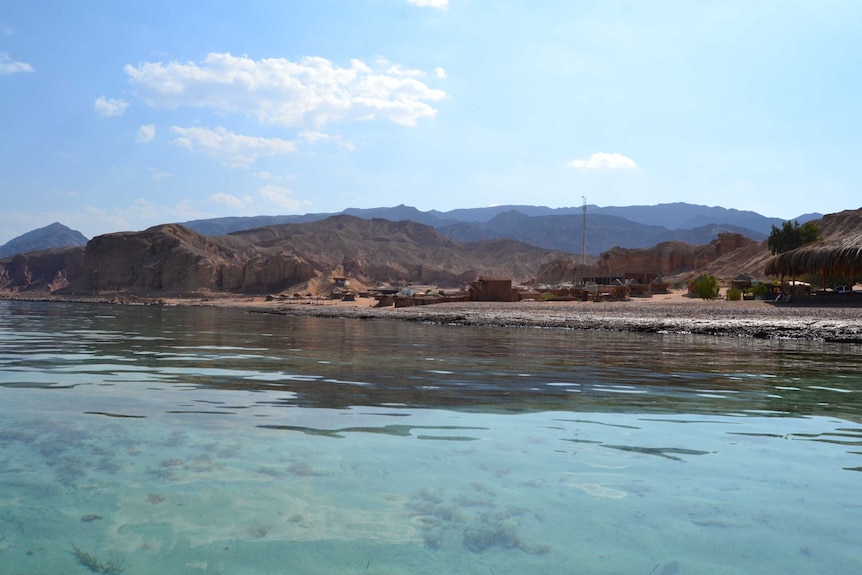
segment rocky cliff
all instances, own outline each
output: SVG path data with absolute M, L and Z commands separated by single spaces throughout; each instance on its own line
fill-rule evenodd
M 348 216 L 336 216 L 312 223 L 270 226 L 223 236 L 207 237 L 176 224 L 160 225 L 141 232 L 121 232 L 95 237 L 85 248 L 69 253 L 63 258 L 49 254 L 30 254 L 0 261 L 0 289 L 44 289 L 72 294 L 118 292 L 140 295 L 158 295 L 206 291 L 249 293 L 280 292 L 318 278 L 331 275 L 337 270 L 366 284 L 401 282 L 457 286 L 482 276 L 498 276 L 523 280 L 532 278 L 543 262 L 571 254 L 539 248 L 511 240 L 501 240 L 464 244 L 443 237 L 431 227 L 406 221 L 366 220 Z
M 655 274 L 662 277 L 668 277 L 699 273 L 723 258 L 728 260 L 730 266 L 735 265 L 737 255 L 747 250 L 755 254 L 761 254 L 765 248 L 764 243 L 752 240 L 743 235 L 734 233 L 721 233 L 718 238 L 707 244 L 693 245 L 681 242 L 663 242 L 648 249 L 636 249 L 616 247 L 603 253 L 587 265 L 578 264 L 579 259 L 561 259 L 550 262 L 542 266 L 537 275 L 536 282 L 542 284 L 554 284 L 582 277 L 620 276 L 626 274 Z M 734 271 L 731 276 L 742 272 Z
M 270 226 L 217 237 L 207 237 L 176 224 L 157 226 L 141 232 L 122 232 L 95 237 L 85 247 L 29 253 L 0 260 L 0 290 L 62 290 L 67 293 L 120 292 L 149 295 L 202 291 L 249 293 L 279 292 L 341 273 L 363 284 L 396 283 L 434 284 L 444 287 L 458 286 L 482 276 L 510 278 L 518 282 L 556 283 L 574 277 L 579 256 L 504 239 L 462 243 L 439 234 L 432 228 L 415 222 L 336 216 L 316 222 Z M 711 243 L 697 246 L 676 242 L 665 242 L 648 249 L 614 248 L 602 254 L 586 275 L 659 274 L 675 281 L 704 271 L 725 279 L 744 272 L 759 278 L 770 255 L 765 242 L 757 242 L 737 233 L 722 233 Z M 862 209 L 833 214 L 815 222 L 826 240 L 862 229 Z
M 0 290 L 33 290 L 56 291 L 67 287 L 71 281 L 81 277 L 84 269 L 84 248 L 80 247 L 62 249 L 46 250 L 17 255 L 3 259 L 0 263 Z
M 97 236 L 86 245 L 83 274 L 67 290 L 85 292 L 128 291 L 139 293 L 177 292 L 207 290 L 250 292 L 264 292 L 278 290 L 315 276 L 313 267 L 295 255 L 269 252 L 252 245 L 227 246 L 176 224 L 157 226 L 141 232 L 125 232 Z
M 654 273 L 664 276 L 668 276 L 701 269 L 722 256 L 750 246 L 760 246 L 763 242 L 757 242 L 737 233 L 723 233 L 710 243 L 696 246 L 677 242 L 665 242 L 648 249 L 629 249 L 616 247 L 602 254 L 599 259 L 599 267 L 609 275 L 625 273 Z

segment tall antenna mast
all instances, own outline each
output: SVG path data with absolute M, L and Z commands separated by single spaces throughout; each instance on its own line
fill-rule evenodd
M 582 204 L 583 216 L 582 243 L 582 264 L 587 266 L 587 207 L 586 200 L 585 196 L 582 196 L 583 206 Z

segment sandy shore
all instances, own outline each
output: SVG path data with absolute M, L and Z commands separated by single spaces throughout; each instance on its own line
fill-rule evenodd
M 862 307 L 836 305 L 812 307 L 778 304 L 762 301 L 706 301 L 676 293 L 612 302 L 535 302 L 525 301 L 513 303 L 479 302 L 449 303 L 399 308 L 374 308 L 374 299 L 358 298 L 354 303 L 321 299 L 300 301 L 268 300 L 262 296 L 214 295 L 210 297 L 162 298 L 155 300 L 112 300 L 116 303 L 157 303 L 161 305 L 178 305 L 246 308 L 250 311 L 283 315 L 373 320 L 388 320 L 481 326 L 530 327 L 664 333 L 686 333 L 734 337 L 803 339 L 862 344 Z M 0 294 L 3 299 L 46 299 L 67 301 L 73 298 L 35 297 L 18 294 Z M 74 301 L 92 301 L 111 302 L 110 298 L 78 299 Z
M 328 305 L 274 304 L 256 308 L 262 311 L 287 315 L 407 321 L 462 325 L 535 327 L 665 333 L 687 333 L 737 337 L 807 339 L 835 342 L 862 343 L 862 307 L 799 307 L 759 301 L 707 301 L 685 297 L 679 293 L 619 302 L 539 302 L 495 303 L 485 302 L 449 303 L 403 308 L 371 308 L 371 302 L 359 301 L 352 305 Z

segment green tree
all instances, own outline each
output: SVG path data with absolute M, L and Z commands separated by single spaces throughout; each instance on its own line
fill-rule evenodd
M 820 239 L 819 230 L 816 225 L 811 222 L 807 222 L 801 225 L 797 222 L 785 221 L 780 229 L 773 224 L 767 243 L 768 247 L 773 255 L 779 254 L 799 247 L 806 244 Z
M 693 282 L 692 287 L 693 292 L 699 297 L 706 300 L 711 300 L 717 298 L 719 291 L 718 282 L 716 278 L 711 275 L 703 274 Z
M 727 292 L 726 297 L 728 301 L 738 301 L 742 300 L 743 294 L 742 290 L 735 287 L 731 287 Z

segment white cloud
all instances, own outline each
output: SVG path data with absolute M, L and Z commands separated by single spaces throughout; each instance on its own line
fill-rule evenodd
M 287 188 L 276 186 L 271 184 L 267 184 L 258 191 L 258 196 L 264 200 L 264 202 L 279 209 L 285 209 L 289 211 L 298 211 L 304 205 L 308 205 L 310 202 L 304 202 L 294 198 L 293 191 Z
M 152 174 L 153 180 L 159 180 L 171 177 L 173 177 L 175 174 L 168 172 L 160 171 L 155 168 L 150 167 L 149 170 Z
M 610 153 L 601 152 L 593 154 L 588 160 L 573 160 L 567 163 L 567 166 L 579 169 L 600 170 L 608 170 L 629 169 L 636 168 L 637 164 L 631 159 L 619 153 Z
M 264 180 L 292 180 L 296 177 L 292 174 L 274 174 L 270 172 L 266 171 L 257 171 L 249 174 Z
M 106 99 L 103 95 L 95 100 L 93 109 L 102 116 L 106 117 L 119 116 L 123 114 L 130 103 L 121 99 Z
M 29 63 L 14 61 L 5 53 L 0 53 L 0 75 L 24 72 L 33 72 L 33 68 Z
M 434 70 L 434 73 L 437 78 L 442 79 L 446 78 L 446 72 L 444 68 L 440 67 L 436 67 Z
M 349 141 L 344 141 L 340 135 L 332 135 L 315 131 L 304 131 L 299 134 L 300 138 L 311 143 L 322 142 L 333 142 L 338 148 L 347 150 L 348 151 L 354 151 L 355 147 L 353 143 Z
M 245 206 L 245 202 L 235 196 L 225 193 L 217 193 L 209 197 L 209 200 L 214 203 L 220 204 L 233 209 L 241 209 Z
M 153 107 L 174 108 L 184 106 L 209 108 L 225 113 L 247 113 L 256 116 L 261 122 L 287 126 L 312 125 L 318 129 L 329 123 L 356 120 L 386 119 L 402 125 L 413 126 L 422 118 L 434 117 L 438 111 L 428 103 L 446 98 L 446 92 L 431 88 L 417 78 L 418 72 L 378 59 L 376 71 L 360 60 L 351 60 L 349 67 L 341 67 L 324 58 L 307 56 L 296 62 L 281 58 L 254 60 L 245 56 L 237 57 L 227 53 L 209 53 L 202 63 L 154 62 L 126 66 L 125 71 L 136 95 Z
M 155 137 L 156 129 L 154 124 L 147 124 L 139 127 L 137 134 L 136 140 L 139 142 L 148 142 L 152 141 Z
M 430 7 L 440 9 L 444 9 L 448 8 L 448 0 L 408 0 L 410 3 L 420 7 Z
M 221 192 L 212 195 L 208 198 L 210 202 L 221 205 L 227 208 L 233 213 L 239 215 L 258 215 L 262 213 L 271 213 L 275 210 L 282 212 L 297 212 L 304 207 L 311 206 L 312 202 L 297 199 L 291 189 L 271 184 L 266 184 L 253 195 L 236 196 L 231 194 Z
M 214 130 L 203 128 L 185 128 L 174 126 L 170 130 L 178 136 L 173 142 L 192 151 L 199 150 L 216 159 L 226 166 L 237 168 L 247 168 L 260 157 L 291 153 L 297 149 L 294 142 L 276 138 L 266 138 L 242 135 L 233 133 L 221 127 Z

